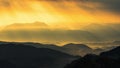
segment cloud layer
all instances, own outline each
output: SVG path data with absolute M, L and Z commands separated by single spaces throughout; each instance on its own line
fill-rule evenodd
M 117 22 L 119 23 L 120 21 L 119 16 L 120 18 L 119 12 L 120 10 L 119 5 L 120 1 L 118 0 L 85 0 L 0 0 L 0 10 L 1 8 L 0 15 L 0 23 L 1 21 L 0 25 L 4 25 L 13 23 L 17 23 L 17 22 L 21 23 L 25 23 L 38 21 L 48 23 L 62 23 L 60 22 L 67 23 L 77 23 L 79 22 L 81 24 L 95 22 L 101 23 L 110 22 L 114 23 Z
M 34 23 L 32 24 L 24 24 L 18 25 L 20 24 L 15 25 L 15 24 L 8 26 L 5 28 L 3 29 L 5 30 L 0 31 L 0 38 L 1 36 L 0 40 L 5 41 L 26 41 L 35 42 L 50 43 L 61 44 L 71 42 L 78 42 L 76 43 L 85 42 L 104 42 L 115 41 L 120 40 L 120 30 L 119 32 L 120 28 L 120 24 L 93 24 L 87 26 L 80 30 L 81 29 L 73 29 L 75 30 L 67 29 L 50 29 L 48 25 L 47 27 L 44 23 Z M 38 26 L 42 28 L 31 28 L 30 27 L 32 26 L 32 25 L 34 26 Z M 29 26 L 27 27 L 26 28 L 22 27 L 21 27 L 21 25 L 24 25 Z M 14 28 L 16 26 L 18 28 L 14 29 L 10 29 L 10 28 Z M 28 27 L 29 27 L 30 28 L 30 30 L 29 28 L 28 30 Z

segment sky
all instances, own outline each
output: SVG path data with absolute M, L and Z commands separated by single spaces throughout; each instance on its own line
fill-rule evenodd
M 60 24 L 61 26 L 61 23 L 65 25 L 71 25 L 82 24 L 84 25 L 90 23 L 119 23 L 120 21 L 120 10 L 119 6 L 120 1 L 118 0 L 0 0 L 0 26 L 9 25 L 9 24 L 18 23 L 32 23 L 37 21 L 46 23 L 51 25 Z
M 3 41 L 24 41 L 35 42 L 52 43 L 59 44 L 64 43 L 77 42 L 107 42 L 116 41 L 120 40 L 120 7 L 119 9 L 120 4 L 120 0 L 0 0 L 0 40 Z

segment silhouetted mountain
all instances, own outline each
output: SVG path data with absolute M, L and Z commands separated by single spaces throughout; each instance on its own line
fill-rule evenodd
M 69 43 L 71 44 L 67 44 L 62 47 L 67 49 L 66 50 L 69 54 L 76 55 L 83 55 L 81 56 L 88 54 L 88 53 L 92 53 L 92 49 L 86 45 L 84 44 L 77 44 Z
M 29 45 L 39 48 L 47 48 L 59 51 L 72 55 L 76 55 L 83 56 L 87 54 L 91 54 L 90 53 L 99 55 L 101 52 L 107 51 L 112 49 L 116 47 L 117 46 L 113 46 L 102 48 L 93 49 L 88 46 L 84 44 L 80 44 L 70 43 L 62 46 L 58 46 L 53 44 L 44 44 L 29 42 L 27 42 L 23 44 L 28 45 Z
M 113 49 L 117 47 L 118 46 L 117 42 L 116 44 L 111 42 L 112 43 L 105 43 L 101 42 L 103 43 L 89 43 L 79 44 L 71 43 L 67 44 L 62 47 L 60 47 L 60 50 L 62 48 L 62 51 L 73 55 L 78 55 L 83 56 L 87 54 L 92 54 L 90 53 L 94 54 L 97 54 L 98 55 L 102 52 L 108 51 Z M 89 46 L 90 46 L 90 47 L 89 48 Z M 92 49 L 92 47 L 93 47 L 93 48 Z M 95 47 L 97 48 L 94 48 Z
M 118 60 L 110 59 L 112 58 L 107 58 L 95 55 L 88 55 L 84 56 L 84 57 L 74 61 L 70 64 L 67 65 L 63 68 L 120 68 L 120 64 L 119 66 L 120 62 Z
M 26 42 L 19 42 L 19 44 L 27 46 L 32 46 L 36 48 L 46 48 L 58 51 L 72 55 L 77 56 L 78 55 L 79 56 L 83 56 L 87 54 L 92 54 L 90 53 L 95 54 L 99 55 L 101 52 L 102 52 L 110 50 L 116 47 L 114 46 L 102 48 L 93 49 L 84 44 L 80 44 L 70 43 L 63 46 L 58 46 L 54 44 L 44 44 L 40 43 Z M 10 42 L 2 42 L 1 40 L 0 44 L 3 45 L 1 44 L 6 44 Z M 18 42 L 12 42 L 10 43 L 18 44 Z
M 120 59 L 120 46 L 118 47 L 116 47 L 116 48 L 106 52 L 101 53 L 100 55 L 102 56 L 111 58 L 116 59 Z
M 120 46 L 118 47 L 113 49 L 109 51 L 101 53 L 100 55 L 89 54 L 77 60 L 75 60 L 71 63 L 65 66 L 64 68 L 120 68 Z
M 6 60 L 0 60 L 0 68 L 16 68 L 16 65 L 15 65 L 10 62 Z
M 36 43 L 30 42 L 26 42 L 22 44 L 27 45 L 28 45 L 38 48 L 47 48 L 59 51 L 62 51 L 63 49 L 61 45 L 61 47 L 54 44 L 48 44 Z
M 65 45 L 62 47 L 69 48 L 76 48 L 87 49 L 91 49 L 91 48 L 84 44 L 78 44 L 70 43 Z
M 12 43 L 14 42 L 8 43 L 2 42 L 0 45 L 0 59 L 9 61 L 10 63 L 15 65 L 16 67 L 17 68 L 63 68 L 65 64 L 66 64 L 77 58 L 79 58 L 65 53 L 50 49 L 46 48 L 37 48 L 29 45 L 27 46 L 22 43 Z
M 37 48 L 47 48 L 55 50 L 66 53 L 71 55 L 75 55 L 76 57 L 76 55 L 83 56 L 89 53 L 92 53 L 92 49 L 86 45 L 82 44 L 78 44 L 70 43 L 63 46 L 59 46 L 52 44 L 46 44 L 34 43 L 30 42 L 32 43 L 29 42 L 27 42 L 22 44 L 27 45 L 33 46 Z
M 92 53 L 93 54 L 97 54 L 97 55 L 101 53 L 102 52 L 110 50 L 116 47 L 117 46 L 114 46 L 102 48 L 93 49 L 84 44 L 80 44 L 70 43 L 63 46 L 59 46 L 52 44 L 44 44 L 29 42 L 23 43 L 25 45 L 29 45 L 39 48 L 47 48 L 59 51 L 72 55 L 75 55 L 84 56 L 84 55 Z
M 93 54 L 99 55 L 100 53 L 105 51 L 105 49 L 99 48 L 95 49 L 93 49 Z

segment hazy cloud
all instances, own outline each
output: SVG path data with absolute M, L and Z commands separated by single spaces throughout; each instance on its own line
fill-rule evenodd
M 107 10 L 115 12 L 120 12 L 120 7 L 119 9 L 120 4 L 120 0 L 85 0 L 89 2 L 92 2 L 96 3 L 94 2 L 101 3 L 102 6 L 104 7 L 102 7 L 105 11 L 107 8 Z
M 100 9 L 98 6 L 97 8 L 99 9 L 107 10 L 115 12 L 120 12 L 120 7 L 119 9 L 120 4 L 120 0 L 14 0 L 16 1 L 10 0 L 0 0 L 0 6 L 8 7 L 12 5 L 12 2 L 16 2 L 17 4 L 17 1 L 20 6 L 22 2 L 23 4 L 22 5 L 27 3 L 24 2 L 35 1 L 49 1 L 47 2 L 51 1 L 54 2 L 58 2 L 58 4 L 60 4 L 59 2 L 66 2 L 64 1 L 69 2 L 76 2 L 76 6 L 77 5 L 79 4 L 80 5 L 82 4 L 78 2 L 82 2 L 84 4 L 85 3 L 86 5 L 86 2 L 95 3 L 100 3 L 101 5 Z M 83 6 L 86 8 L 91 9 L 93 9 L 88 6 L 86 7 L 87 6 Z M 61 4 L 63 5 L 65 5 L 63 3 Z M 96 7 L 96 6 L 97 5 L 93 6 Z M 62 5 L 58 5 L 60 6 Z M 83 7 L 82 5 L 81 7 Z
M 9 1 L 10 0 L 0 0 L 0 8 L 1 6 L 6 7 L 10 7 L 11 5 Z
M 0 40 L 5 41 L 3 40 L 12 41 L 27 41 L 36 42 L 51 43 L 58 43 L 73 42 L 102 42 L 109 41 L 120 40 L 120 30 L 119 32 L 120 28 L 120 24 L 108 24 L 110 25 L 103 24 L 105 25 L 97 24 L 93 24 L 89 25 L 86 27 L 80 30 L 81 29 L 72 30 L 68 29 L 70 30 L 60 29 L 62 30 L 58 29 L 53 29 L 55 30 L 47 29 L 35 28 L 31 29 L 24 29 L 8 30 L 5 28 L 4 30 L 0 32 L 0 38 L 1 36 Z M 25 24 L 28 25 L 30 24 Z M 19 26 L 21 26 L 20 24 Z M 45 27 L 47 28 L 47 26 Z

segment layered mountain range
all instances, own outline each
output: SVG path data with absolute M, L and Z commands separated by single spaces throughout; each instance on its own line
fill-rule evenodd
M 91 65 L 94 66 L 94 64 L 96 68 L 98 68 L 98 64 L 111 64 L 111 62 L 119 66 L 117 61 L 120 57 L 119 53 L 120 47 L 115 47 L 117 48 L 112 47 L 107 49 L 93 49 L 84 44 L 76 44 L 70 43 L 63 46 L 58 46 L 51 44 L 45 44 L 29 42 L 5 42 L 1 41 L 0 44 L 0 67 L 3 68 L 10 68 L 8 67 L 17 68 L 65 68 L 74 68 L 80 65 L 82 65 L 83 67 L 84 68 L 88 68 L 86 67 L 83 66 L 88 66 L 90 67 Z M 88 63 L 86 64 L 82 63 L 84 62 Z M 99 54 L 99 55 L 96 54 L 100 53 Z M 95 54 L 97 55 L 92 55 Z M 102 65 L 105 66 L 107 65 Z M 81 66 L 80 68 L 82 68 Z M 103 66 L 102 68 L 104 68 Z M 107 66 L 106 68 L 108 68 Z

